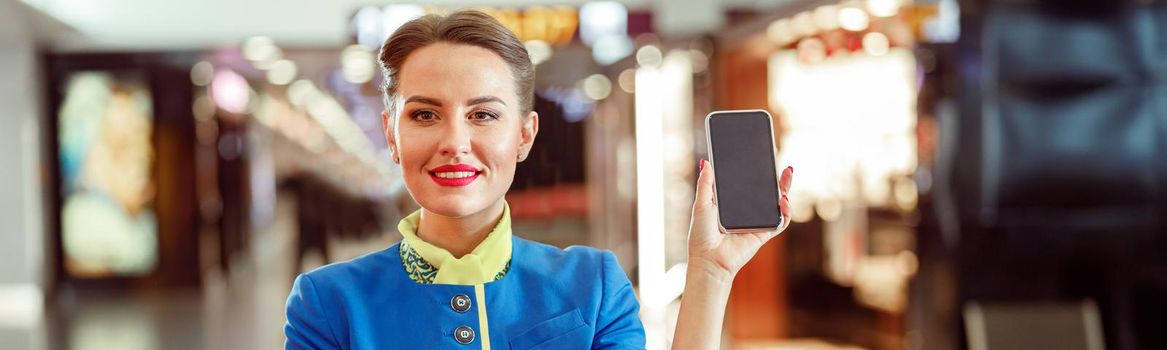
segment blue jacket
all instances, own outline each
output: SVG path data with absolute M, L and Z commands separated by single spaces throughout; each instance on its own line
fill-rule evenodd
M 297 277 L 287 301 L 285 332 L 287 349 L 643 349 L 645 345 L 644 329 L 638 317 L 639 306 L 630 282 L 611 252 L 578 246 L 564 249 L 513 237 L 513 246 L 510 270 L 501 280 L 477 285 L 419 284 L 410 279 L 404 271 L 397 245 L 348 261 L 325 266 Z

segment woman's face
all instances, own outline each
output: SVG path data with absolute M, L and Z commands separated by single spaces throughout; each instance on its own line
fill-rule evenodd
M 499 206 L 514 177 L 517 162 L 526 157 L 538 130 L 538 117 L 533 111 L 527 116 L 522 115 L 515 82 L 509 67 L 502 58 L 487 49 L 463 44 L 437 43 L 418 49 L 409 55 L 398 74 L 398 90 L 392 101 L 396 115 L 383 114 L 386 136 L 394 161 L 401 165 L 407 189 L 415 200 L 429 212 L 448 217 L 465 217 Z

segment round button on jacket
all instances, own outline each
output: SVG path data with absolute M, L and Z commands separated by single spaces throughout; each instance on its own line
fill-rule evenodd
M 471 343 L 474 339 L 475 335 L 473 329 L 467 326 L 461 326 L 456 328 L 454 332 L 454 337 L 457 342 L 461 344 L 467 344 Z
M 469 310 L 471 306 L 471 299 L 466 295 L 462 294 L 458 294 L 453 297 L 450 302 L 450 305 L 453 310 L 460 313 L 463 313 Z

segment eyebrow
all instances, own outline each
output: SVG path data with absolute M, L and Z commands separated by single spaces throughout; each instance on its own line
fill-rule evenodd
M 440 107 L 443 105 L 441 101 L 434 98 L 427 97 L 423 96 L 411 96 L 403 103 L 407 104 L 412 102 L 416 102 L 435 106 Z
M 421 103 L 440 107 L 444 104 L 439 100 L 434 98 L 423 96 L 412 96 L 406 99 L 405 104 L 413 102 Z M 507 104 L 496 96 L 483 96 L 481 97 L 477 97 L 466 101 L 465 105 L 474 105 L 483 104 L 491 102 L 497 102 L 505 106 Z
M 483 96 L 475 98 L 466 101 L 466 105 L 474 105 L 483 104 L 491 102 L 497 102 L 505 106 L 507 104 L 499 98 L 494 96 Z

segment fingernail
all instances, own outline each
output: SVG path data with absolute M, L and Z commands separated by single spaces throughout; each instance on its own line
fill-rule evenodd
M 793 166 L 789 166 L 787 167 L 791 170 L 790 171 L 792 175 L 794 170 Z
M 705 159 L 700 159 L 699 164 L 699 173 L 701 170 L 702 172 L 705 165 Z

